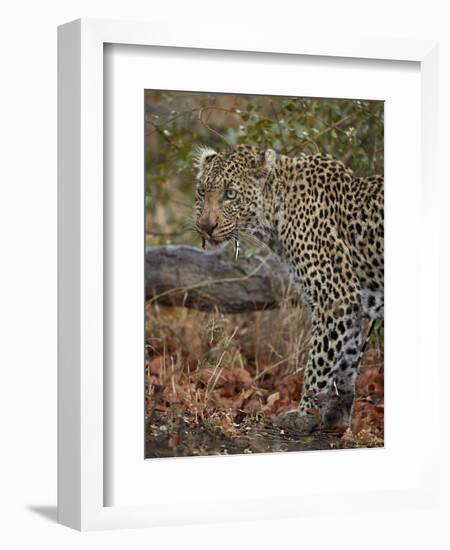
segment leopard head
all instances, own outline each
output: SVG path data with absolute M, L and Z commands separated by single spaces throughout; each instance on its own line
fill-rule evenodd
M 220 153 L 208 148 L 199 149 L 196 156 L 197 182 L 195 201 L 196 225 L 197 230 L 202 238 L 214 245 L 230 239 L 236 239 L 239 231 L 257 229 L 260 223 L 262 211 L 264 190 L 272 174 L 276 159 L 276 152 L 270 149 L 262 150 L 252 146 L 239 145 Z

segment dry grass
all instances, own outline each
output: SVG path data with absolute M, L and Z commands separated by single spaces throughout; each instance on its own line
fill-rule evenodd
M 302 369 L 306 361 L 309 333 L 309 314 L 302 308 L 294 308 L 286 303 L 280 309 L 236 315 L 205 313 L 185 308 L 162 307 L 156 304 L 147 304 L 146 342 L 146 374 L 147 456 L 163 456 L 217 454 L 363 446 L 380 446 L 383 442 L 383 342 L 375 336 L 365 354 L 358 385 L 353 427 L 342 439 L 293 438 L 292 434 L 282 434 L 272 423 L 280 412 L 295 407 L 301 394 L 302 384 Z

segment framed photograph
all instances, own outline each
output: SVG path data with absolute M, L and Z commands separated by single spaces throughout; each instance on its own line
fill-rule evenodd
M 357 508 L 361 498 L 370 496 L 367 509 L 431 506 L 437 499 L 438 366 L 435 321 L 439 302 L 425 291 L 437 285 L 437 251 L 426 245 L 435 241 L 435 189 L 437 44 L 427 41 L 323 40 L 239 33 L 231 39 L 225 29 L 194 41 L 181 25 L 175 39 L 161 24 L 79 20 L 59 28 L 59 503 L 59 522 L 81 530 L 297 516 L 332 512 L 338 507 Z M 420 428 L 430 435 L 425 446 L 415 443 Z M 430 407 L 417 406 L 426 399 Z

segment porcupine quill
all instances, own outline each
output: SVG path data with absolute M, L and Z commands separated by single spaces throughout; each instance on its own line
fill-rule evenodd
M 238 260 L 240 251 L 240 244 L 238 239 L 234 239 L 234 260 L 235 262 Z M 202 248 L 204 251 L 206 247 L 206 243 L 205 239 L 202 239 Z
M 240 250 L 240 246 L 239 239 L 237 238 L 235 239 L 234 240 L 234 261 L 237 262 L 239 257 Z

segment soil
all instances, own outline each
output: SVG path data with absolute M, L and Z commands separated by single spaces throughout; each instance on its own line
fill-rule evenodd
M 227 417 L 216 416 L 216 422 L 195 418 L 188 413 L 174 415 L 166 412 L 147 419 L 145 456 L 155 458 L 189 456 L 247 454 L 277 452 L 330 450 L 369 447 L 383 447 L 383 440 L 368 433 L 355 435 L 349 430 L 345 433 L 316 432 L 306 435 L 299 435 L 282 429 L 270 422 L 260 421 L 257 417 L 239 418 L 239 414 L 231 421 L 226 422 Z

